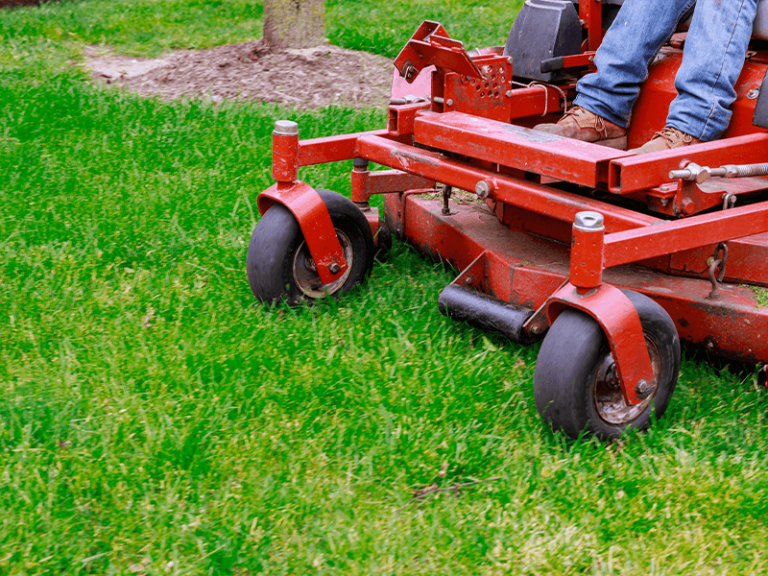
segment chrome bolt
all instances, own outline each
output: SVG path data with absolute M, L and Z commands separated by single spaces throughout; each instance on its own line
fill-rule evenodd
M 340 270 L 340 266 L 336 263 L 332 263 L 329 267 L 329 271 L 333 274 L 337 274 Z
M 640 398 L 644 399 L 650 394 L 653 389 L 653 385 L 645 380 L 640 380 L 636 386 L 636 393 Z
M 506 90 L 505 96 L 508 97 L 508 98 L 513 96 L 513 92 L 512 90 L 508 90 L 507 92 Z
M 445 103 L 446 106 L 451 107 L 454 105 L 454 101 L 452 99 L 448 99 Z
M 483 180 L 483 181 L 478 182 L 476 186 L 475 191 L 478 197 L 482 199 L 486 199 L 489 195 L 492 189 L 491 184 L 487 181 Z
M 592 211 L 577 212 L 574 224 L 578 229 L 591 231 L 604 229 L 604 218 L 602 214 Z
M 298 128 L 298 124 L 296 122 L 285 120 L 280 120 L 275 122 L 274 134 L 294 136 L 299 134 Z
M 748 100 L 754 100 L 758 98 L 760 93 L 760 89 L 753 89 L 748 92 L 746 96 Z

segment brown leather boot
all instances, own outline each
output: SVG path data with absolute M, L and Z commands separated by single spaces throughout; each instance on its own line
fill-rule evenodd
M 535 126 L 533 130 L 559 135 L 565 137 L 598 144 L 618 149 L 625 150 L 627 145 L 626 130 L 615 124 L 579 106 L 575 106 L 566 112 L 564 116 L 555 124 L 542 124 Z
M 666 125 L 662 131 L 656 133 L 652 139 L 640 147 L 628 151 L 638 154 L 643 154 L 661 151 L 700 143 L 700 140 L 673 127 Z

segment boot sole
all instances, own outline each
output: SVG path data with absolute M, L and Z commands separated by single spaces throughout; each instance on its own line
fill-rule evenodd
M 624 136 L 617 138 L 600 140 L 593 143 L 595 144 L 620 150 L 627 150 L 628 140 L 627 136 Z

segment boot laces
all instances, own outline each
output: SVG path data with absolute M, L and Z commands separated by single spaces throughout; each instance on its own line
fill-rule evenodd
M 566 111 L 561 120 L 565 120 L 566 118 L 573 117 L 573 119 L 577 124 L 583 128 L 586 128 L 590 126 L 583 126 L 579 121 L 580 118 L 590 115 L 594 118 L 594 125 L 591 127 L 603 138 L 607 138 L 607 128 L 604 120 L 601 116 L 597 115 L 582 107 L 575 106 Z
M 670 148 L 681 140 L 686 143 L 690 143 L 692 141 L 693 137 L 671 126 L 665 126 L 660 132 L 656 132 L 653 139 L 662 138 L 667 142 Z

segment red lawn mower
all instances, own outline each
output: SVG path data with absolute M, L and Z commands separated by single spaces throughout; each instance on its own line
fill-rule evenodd
M 557 121 L 574 97 L 578 78 L 593 69 L 593 56 L 621 1 L 528 0 L 515 21 L 505 46 L 468 51 L 437 22 L 424 21 L 397 58 L 387 126 L 383 130 L 300 141 L 295 122 L 277 121 L 273 136 L 273 185 L 257 197 L 261 219 L 254 231 L 246 259 L 252 293 L 261 301 L 297 303 L 343 292 L 363 281 L 372 268 L 374 252 L 394 234 L 431 256 L 452 263 L 461 273 L 439 296 L 440 312 L 525 345 L 543 339 L 533 377 L 537 411 L 555 428 L 575 437 L 586 430 L 606 439 L 629 427 L 643 428 L 666 409 L 678 379 L 681 340 L 727 360 L 758 365 L 764 382 L 768 357 L 768 309 L 760 306 L 760 292 L 768 287 L 768 91 L 761 91 L 768 65 L 768 3 L 760 3 L 753 38 L 739 82 L 730 125 L 722 140 L 642 155 L 531 130 L 537 124 Z M 664 126 L 687 32 L 682 27 L 655 58 L 634 110 L 628 133 L 628 147 L 640 146 Z M 296 180 L 298 167 L 352 159 L 351 200 Z M 368 200 L 375 194 L 384 194 L 384 222 Z M 370 172 L 370 161 L 391 169 Z M 474 201 L 452 202 L 469 191 Z

